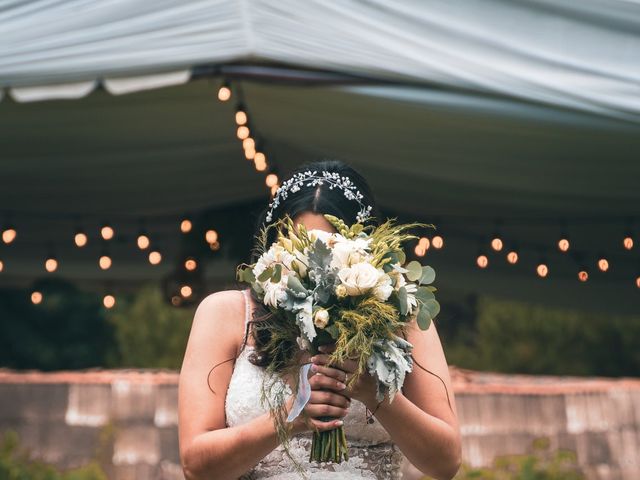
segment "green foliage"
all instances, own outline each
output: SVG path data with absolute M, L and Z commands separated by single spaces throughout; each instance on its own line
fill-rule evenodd
M 28 451 L 20 448 L 18 435 L 12 431 L 7 431 L 0 440 L 0 478 L 4 480 L 107 480 L 107 476 L 99 465 L 95 462 L 91 462 L 84 466 L 66 471 L 60 471 L 53 466 L 38 460 L 32 459 Z
M 617 316 L 581 311 L 486 297 L 480 297 L 477 304 L 477 320 L 475 325 L 449 318 L 446 323 L 447 329 L 457 323 L 457 330 L 442 336 L 449 364 L 472 369 L 537 374 L 627 376 L 635 376 L 640 369 L 640 351 L 637 347 L 640 342 L 640 316 Z M 472 312 L 458 314 L 471 317 Z
M 166 303 L 158 286 L 152 283 L 139 289 L 132 298 L 119 298 L 116 306 L 107 313 L 107 320 L 115 331 L 115 342 L 109 356 L 108 363 L 110 367 L 153 368 L 161 368 L 180 369 L 194 313 L 193 309 L 178 309 Z
M 100 297 L 94 293 L 80 290 L 72 283 L 56 277 L 50 277 L 36 282 L 32 287 L 43 294 L 43 301 L 37 305 L 31 304 L 29 290 L 21 288 L 0 288 L 0 365 L 20 369 L 56 370 L 61 369 L 78 369 L 104 365 L 106 353 L 113 342 L 113 331 L 106 321 Z
M 548 438 L 542 437 L 534 440 L 532 445 L 533 453 L 521 454 L 502 455 L 495 457 L 492 467 L 478 468 L 473 468 L 464 463 L 454 480 L 468 480 L 472 479 L 493 480 L 580 480 L 585 478 L 578 464 L 575 452 L 563 449 L 551 451 Z

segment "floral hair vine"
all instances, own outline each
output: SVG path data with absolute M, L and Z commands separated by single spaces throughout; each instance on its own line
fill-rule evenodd
M 274 209 L 278 207 L 281 201 L 288 197 L 289 192 L 294 193 L 300 190 L 302 186 L 312 186 L 321 185 L 325 182 L 330 185 L 330 189 L 337 187 L 342 190 L 345 197 L 350 200 L 354 200 L 358 202 L 361 208 L 357 214 L 357 222 L 363 222 L 369 218 L 372 209 L 372 205 L 365 205 L 362 200 L 363 196 L 360 192 L 347 176 L 341 176 L 336 172 L 331 172 L 323 170 L 320 176 L 316 170 L 312 171 L 308 170 L 293 175 L 290 179 L 286 180 L 277 190 L 273 199 L 269 204 L 269 209 L 265 217 L 266 222 L 271 222 Z M 309 182 L 305 184 L 308 179 Z

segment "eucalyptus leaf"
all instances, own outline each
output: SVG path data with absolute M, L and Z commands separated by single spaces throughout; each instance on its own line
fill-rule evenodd
M 403 316 L 407 314 L 408 310 L 407 292 L 405 287 L 403 285 L 398 291 L 398 297 L 399 301 L 400 313 Z
M 421 278 L 423 273 L 422 266 L 419 262 L 414 260 L 410 262 L 405 268 L 409 271 L 405 274 L 410 281 L 416 281 Z
M 417 290 L 415 294 L 415 297 L 419 300 L 423 302 L 426 302 L 427 300 L 434 299 L 435 297 L 428 287 L 420 286 Z
M 274 270 L 273 274 L 271 277 L 271 282 L 276 283 L 280 282 L 281 278 L 282 268 L 282 264 L 276 264 Z
M 428 284 L 432 283 L 435 279 L 436 274 L 434 269 L 430 266 L 421 266 L 422 270 L 419 284 Z
M 431 317 L 434 318 L 436 317 L 440 310 L 440 305 L 437 300 L 433 299 L 431 299 L 426 301 L 424 305 L 429 311 Z
M 256 278 L 260 281 L 264 282 L 268 280 L 272 276 L 274 268 L 271 266 L 267 268 Z
M 401 250 L 396 250 L 395 253 L 399 264 L 401 265 L 405 263 L 406 261 L 406 256 L 403 250 L 399 249 Z
M 432 319 L 428 309 L 426 305 L 422 304 L 418 313 L 417 320 L 419 327 L 423 330 L 427 330 L 429 327 Z

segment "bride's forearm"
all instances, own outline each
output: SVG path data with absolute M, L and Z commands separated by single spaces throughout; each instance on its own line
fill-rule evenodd
M 452 478 L 458 470 L 460 462 L 460 449 L 456 433 L 451 426 L 439 418 L 429 414 L 421 409 L 401 393 L 397 393 L 392 403 L 386 398 L 379 406 L 375 412 L 375 416 L 389 434 L 392 440 L 412 464 L 422 472 L 439 480 Z M 371 410 L 376 409 L 376 404 L 369 405 Z
M 186 480 L 215 479 L 236 479 L 249 470 L 274 449 L 279 445 L 273 420 L 269 414 L 265 413 L 242 425 L 214 430 L 196 436 L 184 455 L 183 462 L 183 468 Z

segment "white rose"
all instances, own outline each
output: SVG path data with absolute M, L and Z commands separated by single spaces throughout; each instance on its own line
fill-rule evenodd
M 389 297 L 393 291 L 393 289 L 391 277 L 385 273 L 383 269 L 378 269 L 379 275 L 377 284 L 374 288 L 373 292 L 377 299 L 381 301 L 386 301 Z
M 345 287 L 348 295 L 353 296 L 364 294 L 375 286 L 378 281 L 379 273 L 377 269 L 368 263 L 357 263 L 350 267 L 343 268 L 338 272 L 338 276 Z
M 325 309 L 321 309 L 317 310 L 314 316 L 314 325 L 319 328 L 324 328 L 328 324 L 329 316 L 329 312 Z
M 351 266 L 355 264 L 370 260 L 371 256 L 368 251 L 371 239 L 358 238 L 354 239 L 348 239 L 339 234 L 335 234 L 335 243 L 332 249 L 333 257 L 330 266 L 340 269 Z

